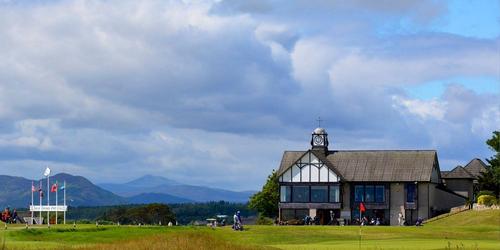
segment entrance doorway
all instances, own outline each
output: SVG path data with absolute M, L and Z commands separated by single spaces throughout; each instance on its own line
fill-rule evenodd
M 340 217 L 340 210 L 338 209 L 318 209 L 317 211 L 317 215 L 319 219 L 319 224 L 322 225 L 339 225 L 338 220 Z

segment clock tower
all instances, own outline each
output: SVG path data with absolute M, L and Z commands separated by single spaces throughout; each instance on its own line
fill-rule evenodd
M 318 127 L 313 131 L 311 141 L 311 145 L 313 150 L 317 150 L 324 151 L 325 154 L 328 150 L 329 141 L 328 140 L 328 135 L 325 129 L 320 127 Z

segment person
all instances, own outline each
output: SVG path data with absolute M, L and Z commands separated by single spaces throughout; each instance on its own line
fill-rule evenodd
M 370 225 L 375 225 L 376 223 L 376 221 L 374 217 L 372 217 L 370 223 Z
M 330 211 L 330 218 L 329 225 L 334 225 L 336 223 L 335 220 L 333 211 Z
M 317 214 L 314 218 L 314 224 L 316 225 L 320 225 L 320 219 L 318 215 Z
M 3 212 L 2 215 L 2 221 L 7 222 L 5 223 L 9 223 L 11 218 L 10 209 L 9 207 L 6 207 Z
M 399 211 L 398 218 L 398 222 L 399 226 L 403 226 L 404 224 L 404 218 L 402 213 L 400 212 Z
M 242 223 L 241 215 L 240 211 L 237 211 L 238 222 L 239 222 L 241 226 Z
M 241 218 L 240 211 L 238 211 L 234 214 L 233 219 L 233 230 L 238 230 L 242 231 L 243 229 L 241 221 Z
M 306 225 L 310 225 L 310 223 L 311 217 L 309 215 L 305 215 L 304 220 L 304 224 Z
M 416 222 L 416 226 L 422 226 L 423 224 L 423 219 L 420 217 L 419 216 Z
M 17 223 L 17 222 L 19 218 L 18 219 L 17 209 L 14 209 L 12 214 L 11 219 L 14 224 Z
M 361 221 L 361 225 L 364 226 L 366 226 L 368 223 L 368 218 L 365 216 L 364 216 Z

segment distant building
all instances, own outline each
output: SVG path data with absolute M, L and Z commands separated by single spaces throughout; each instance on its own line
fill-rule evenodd
M 322 128 L 316 128 L 312 134 L 311 143 L 311 148 L 305 151 L 285 151 L 278 171 L 280 190 L 279 217 L 281 221 L 287 221 L 293 219 L 303 219 L 307 214 L 313 218 L 317 217 L 321 224 L 332 224 L 330 213 L 334 218 L 333 224 L 338 220 L 346 221 L 350 223 L 359 218 L 359 205 L 362 201 L 367 209 L 364 215 L 370 218 L 379 218 L 384 224 L 397 225 L 400 212 L 409 224 L 414 224 L 418 217 L 426 219 L 447 211 L 451 208 L 465 203 L 466 196 L 452 191 L 443 184 L 436 150 L 329 150 L 329 140 L 327 132 Z
M 478 178 L 482 173 L 486 171 L 486 164 L 479 159 L 475 158 L 468 163 L 465 167 L 459 166 L 456 167 L 450 171 L 441 171 L 441 175 L 444 183 L 447 188 L 459 194 L 471 199 L 474 199 L 473 194 L 477 191 L 478 185 Z

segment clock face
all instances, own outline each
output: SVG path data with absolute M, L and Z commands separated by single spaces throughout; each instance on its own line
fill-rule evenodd
M 314 145 L 323 145 L 323 138 L 320 136 L 315 136 L 314 139 Z

